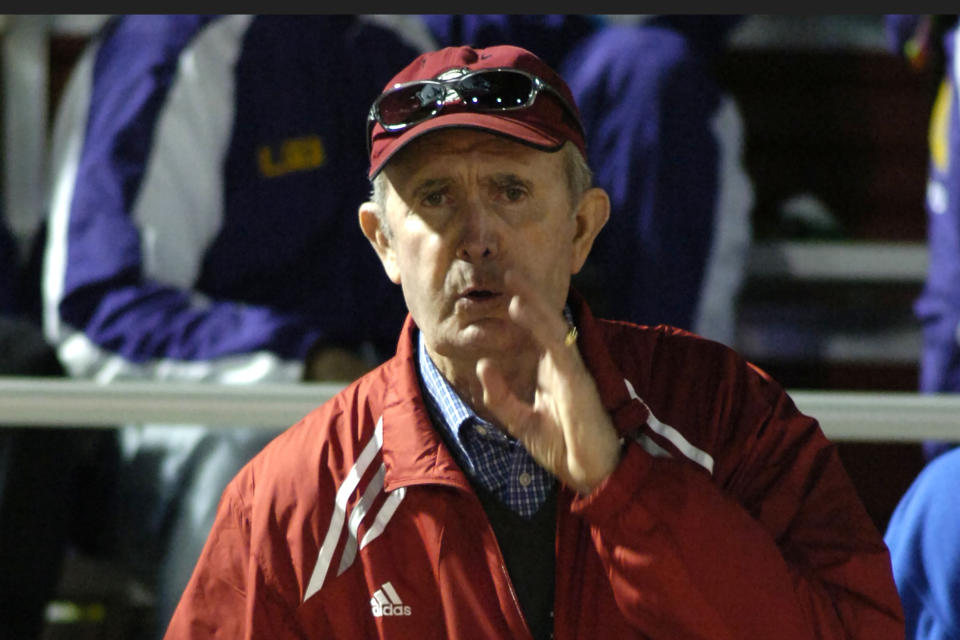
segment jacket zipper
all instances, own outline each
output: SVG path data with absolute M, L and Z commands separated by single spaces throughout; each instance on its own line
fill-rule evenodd
M 498 545 L 499 564 L 502 574 L 504 577 L 509 590 L 510 595 L 516 610 L 525 627 L 527 626 L 519 601 L 504 562 Z M 528 633 L 530 633 L 529 627 L 527 629 Z

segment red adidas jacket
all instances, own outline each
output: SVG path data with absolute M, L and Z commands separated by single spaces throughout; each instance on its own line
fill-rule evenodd
M 579 347 L 619 430 L 635 434 L 618 469 L 587 497 L 560 490 L 556 542 L 555 639 L 631 638 L 728 640 L 903 639 L 903 620 L 886 548 L 844 472 L 835 449 L 812 418 L 801 415 L 779 385 L 724 346 L 675 330 L 596 320 L 582 304 L 575 311 L 581 334 Z M 530 637 L 491 528 L 476 495 L 433 429 L 418 388 L 414 325 L 408 317 L 395 358 L 354 383 L 270 443 L 226 488 L 208 541 L 168 629 L 166 639 L 521 639 Z

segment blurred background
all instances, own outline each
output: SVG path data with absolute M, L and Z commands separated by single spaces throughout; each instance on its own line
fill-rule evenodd
M 744 284 L 737 302 L 733 347 L 791 389 L 838 391 L 917 391 L 922 336 L 912 306 L 923 286 L 927 267 L 925 197 L 928 154 L 927 130 L 942 68 L 917 69 L 889 49 L 882 14 L 797 16 L 750 15 L 736 27 L 717 65 L 721 84 L 738 103 L 744 122 L 744 161 L 755 191 L 751 217 L 753 238 Z M 43 217 L 43 179 L 52 118 L 70 72 L 87 42 L 108 16 L 102 15 L 0 15 L 2 130 L 0 138 L 0 206 L 15 239 L 20 260 L 36 259 L 35 233 Z M 61 637 L 122 638 L 130 627 L 129 618 L 150 614 L 150 594 L 137 592 L 137 584 L 101 565 L 88 566 L 82 556 L 65 565 L 58 604 L 49 608 L 45 640 Z M 924 463 L 919 442 L 844 442 L 839 444 L 845 465 L 880 531 L 884 529 L 895 504 Z M 106 615 L 97 597 L 85 608 L 83 595 L 111 589 L 126 590 L 125 605 Z M 629 22 L 637 16 L 608 16 L 610 20 Z

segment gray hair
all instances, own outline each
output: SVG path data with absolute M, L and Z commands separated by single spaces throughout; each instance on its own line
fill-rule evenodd
M 560 152 L 564 154 L 565 171 L 567 175 L 567 183 L 571 204 L 574 205 L 579 202 L 585 192 L 592 187 L 593 174 L 585 159 L 579 149 L 568 141 L 561 147 Z M 390 233 L 385 217 L 387 186 L 386 172 L 382 170 L 373 178 L 370 200 L 378 205 L 378 214 L 386 233 Z
M 565 167 L 571 204 L 579 203 L 585 192 L 591 188 L 593 183 L 593 174 L 583 155 L 577 147 L 568 141 L 561 150 L 565 155 Z

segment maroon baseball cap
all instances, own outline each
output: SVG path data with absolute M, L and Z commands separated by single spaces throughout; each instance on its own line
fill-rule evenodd
M 375 118 L 372 110 L 368 120 L 370 167 L 368 176 L 372 179 L 401 148 L 421 135 L 440 128 L 461 127 L 479 129 L 506 136 L 547 151 L 556 151 L 569 139 L 586 158 L 586 144 L 579 113 L 571 91 L 563 79 L 543 61 L 528 50 L 511 45 L 501 45 L 478 49 L 466 46 L 450 47 L 422 54 L 397 74 L 384 88 L 384 94 L 399 85 L 422 80 L 452 80 L 472 71 L 484 69 L 516 69 L 536 77 L 547 85 L 547 89 L 538 92 L 530 107 L 499 111 L 481 110 L 458 99 L 451 102 L 445 101 L 437 114 L 397 131 L 388 131 Z

